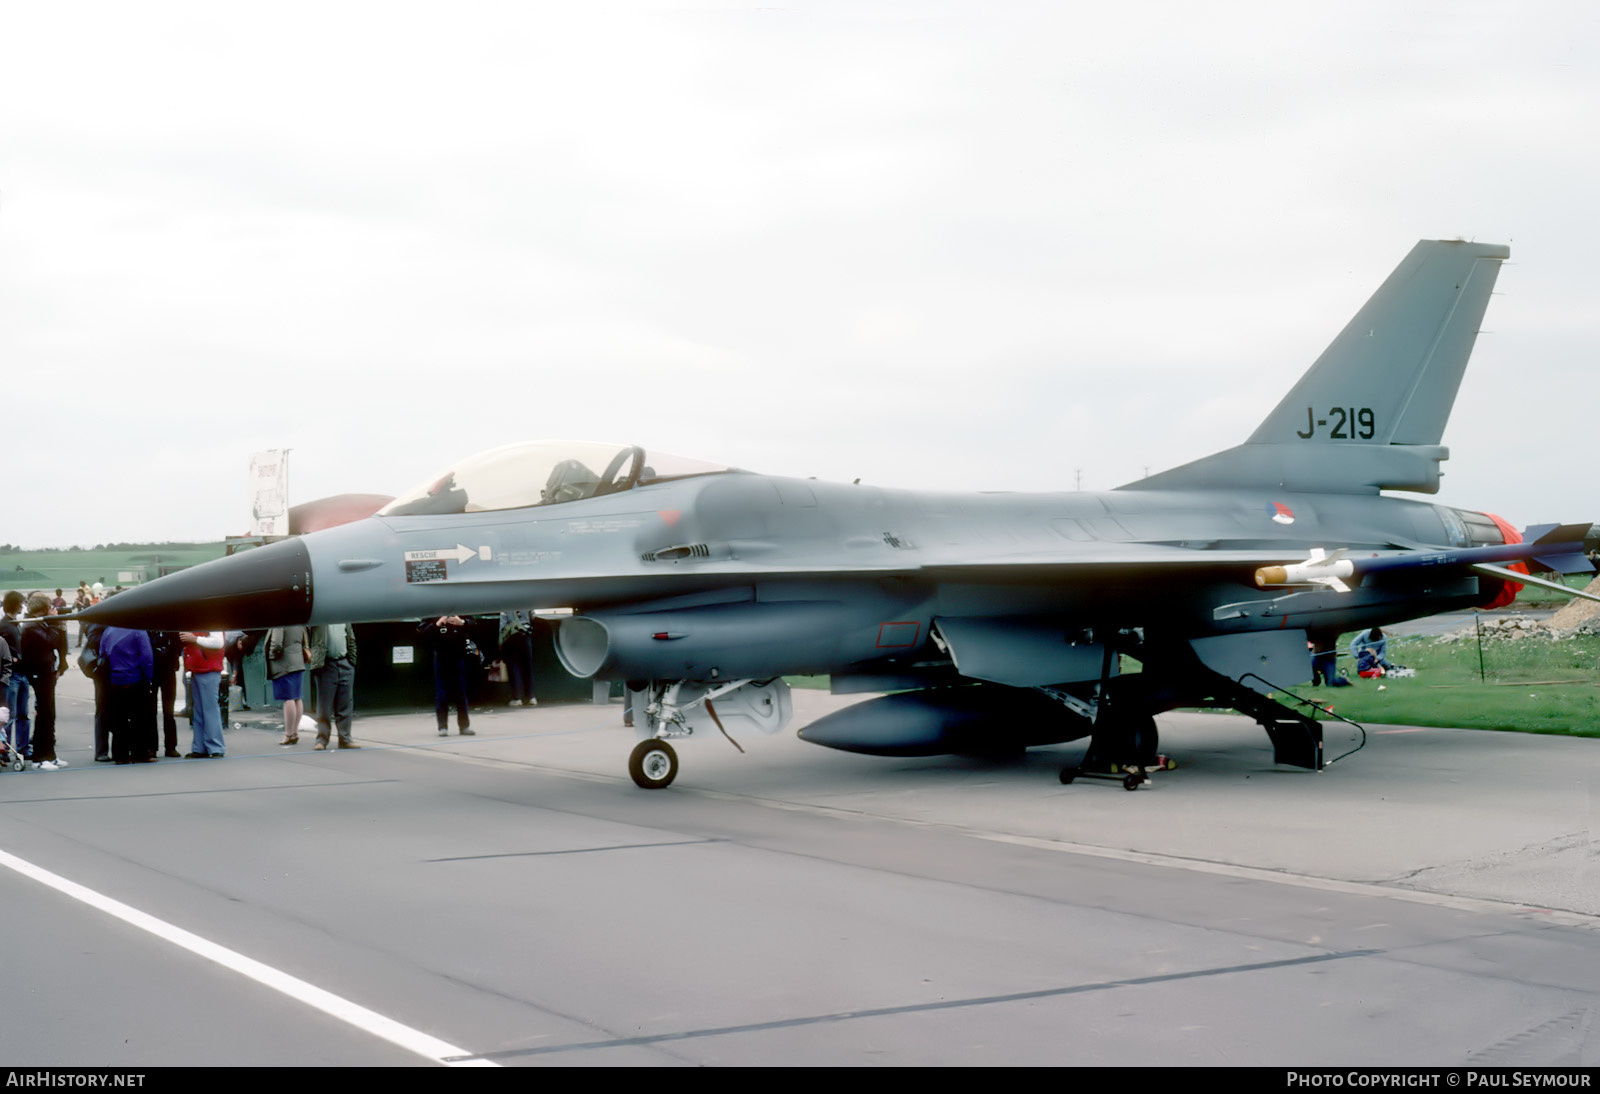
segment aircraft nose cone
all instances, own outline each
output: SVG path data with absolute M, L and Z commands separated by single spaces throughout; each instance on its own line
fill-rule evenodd
M 309 553 L 298 537 L 269 544 L 168 575 L 151 583 L 127 589 L 74 616 L 86 622 L 152 630 L 211 630 L 261 628 L 304 623 L 309 618 L 312 602 L 312 567 Z

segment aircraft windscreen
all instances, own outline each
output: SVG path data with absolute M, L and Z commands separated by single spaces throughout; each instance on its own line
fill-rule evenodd
M 637 446 L 584 442 L 547 441 L 515 444 L 479 453 L 432 477 L 380 510 L 379 516 L 421 515 L 478 512 L 557 504 L 619 492 L 643 484 L 732 470 L 722 465 L 665 454 L 647 453 Z

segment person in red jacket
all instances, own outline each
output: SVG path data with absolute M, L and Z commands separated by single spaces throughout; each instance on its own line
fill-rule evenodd
M 192 728 L 192 750 L 185 758 L 221 758 L 226 754 L 218 701 L 221 673 L 226 662 L 222 635 L 208 632 L 181 632 L 178 637 L 183 646 L 184 665 L 191 677 L 190 713 Z

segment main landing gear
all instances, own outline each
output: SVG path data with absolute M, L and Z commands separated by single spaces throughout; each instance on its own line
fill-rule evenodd
M 1158 754 L 1158 731 L 1153 717 L 1149 715 L 1112 715 L 1108 709 L 1097 723 L 1088 749 L 1079 765 L 1063 767 L 1058 778 L 1063 785 L 1070 785 L 1077 777 L 1121 781 L 1126 790 L 1133 791 L 1150 780 L 1151 772 L 1175 769 L 1176 763 L 1169 758 Z

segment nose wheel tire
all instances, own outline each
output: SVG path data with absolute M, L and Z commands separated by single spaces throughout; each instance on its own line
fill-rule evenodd
M 677 773 L 678 761 L 675 751 L 665 740 L 651 739 L 639 743 L 631 753 L 629 761 L 629 773 L 636 785 L 645 789 L 659 789 L 670 785 Z

